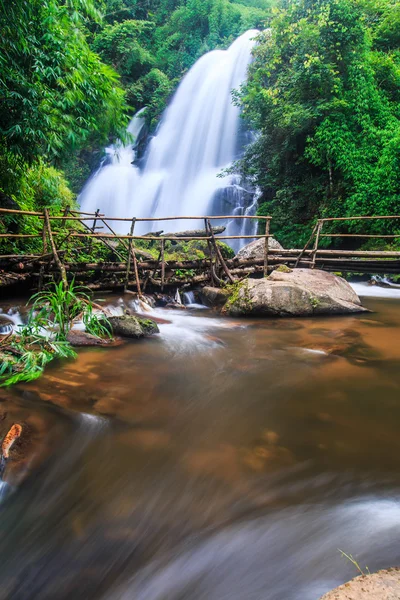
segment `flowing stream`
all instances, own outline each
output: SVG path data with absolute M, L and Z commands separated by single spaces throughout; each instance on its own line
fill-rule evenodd
M 387 290 L 386 297 L 366 297 L 363 302 L 375 312 L 368 314 L 307 319 L 231 320 L 202 309 L 156 309 L 154 315 L 163 319 L 159 336 L 109 349 L 81 349 L 77 360 L 50 365 L 42 379 L 1 392 L 2 410 L 16 411 L 14 418 L 42 432 L 35 448 L 43 457 L 22 481 L 0 489 L 0 600 L 187 600 L 315 600 L 324 592 L 357 574 L 351 562 L 341 557 L 338 548 L 354 556 L 362 567 L 374 570 L 400 563 L 400 438 L 397 430 L 400 417 L 400 318 L 398 290 Z M 103 296 L 97 300 L 114 306 L 116 312 L 132 304 L 132 297 Z M 189 295 L 182 301 L 191 306 L 197 298 Z
M 241 156 L 245 146 L 251 139 L 241 123 L 239 108 L 232 103 L 232 90 L 238 89 L 245 79 L 257 30 L 250 30 L 235 41 L 228 50 L 214 50 L 201 57 L 183 79 L 170 105 L 166 110 L 157 133 L 150 142 L 143 169 L 134 164 L 135 151 L 131 144 L 124 148 L 111 146 L 106 152 L 110 158 L 89 181 L 80 195 L 82 210 L 92 212 L 99 208 L 109 216 L 126 217 L 148 217 L 232 214 L 255 214 L 256 196 L 238 176 L 220 174 Z M 233 220 L 228 226 L 227 234 L 238 235 L 255 233 L 255 221 Z M 138 114 L 129 125 L 136 139 L 143 124 L 142 114 Z M 169 232 L 188 229 L 188 221 L 176 221 L 168 224 Z M 136 233 L 145 233 L 152 229 L 149 224 L 138 224 Z M 203 227 L 203 222 L 189 221 L 189 229 Z M 126 233 L 126 224 L 116 222 L 115 226 L 119 232 Z

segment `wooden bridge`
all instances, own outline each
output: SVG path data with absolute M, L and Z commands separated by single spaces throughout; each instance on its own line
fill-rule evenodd
M 316 268 L 338 272 L 400 274 L 400 251 L 375 251 L 320 248 L 323 238 L 362 238 L 397 239 L 400 234 L 386 235 L 379 234 L 338 232 L 338 226 L 347 222 L 375 223 L 381 220 L 400 220 L 400 216 L 366 216 L 318 219 L 307 243 L 302 249 L 273 249 L 265 242 L 263 252 L 255 258 L 227 258 L 219 241 L 242 239 L 248 242 L 258 239 L 268 240 L 274 236 L 270 232 L 271 216 L 227 215 L 187 216 L 156 218 L 130 218 L 108 217 L 98 211 L 89 214 L 67 208 L 63 214 L 50 214 L 48 209 L 38 212 L 0 208 L 0 222 L 7 216 L 24 221 L 25 229 L 32 230 L 33 224 L 41 233 L 0 232 L 0 248 L 11 247 L 10 243 L 23 239 L 31 239 L 38 252 L 25 253 L 11 252 L 0 254 L 0 286 L 9 285 L 25 279 L 41 288 L 46 280 L 58 274 L 66 284 L 72 276 L 94 290 L 120 288 L 135 290 L 140 294 L 148 288 L 163 290 L 167 288 L 209 283 L 213 285 L 224 285 L 251 275 L 264 276 L 282 263 L 289 267 Z M 170 221 L 202 221 L 204 229 L 166 234 L 161 231 L 139 235 L 135 234 L 136 223 L 149 223 L 149 229 L 156 221 L 164 224 Z M 166 254 L 166 242 L 177 244 L 183 241 L 204 241 L 204 258 L 175 260 Z M 221 235 L 226 227 L 217 224 L 237 219 L 256 219 L 263 232 L 256 235 Z M 93 253 L 94 248 L 102 248 L 107 257 L 100 256 L 95 262 L 85 263 L 78 255 L 87 252 Z M 114 229 L 116 221 L 126 223 L 127 234 L 118 234 Z M 335 228 L 334 232 L 326 230 L 333 224 Z M 142 248 L 144 240 L 151 249 Z

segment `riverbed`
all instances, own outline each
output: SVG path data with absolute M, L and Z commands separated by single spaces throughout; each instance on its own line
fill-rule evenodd
M 156 314 L 167 320 L 156 337 L 108 349 L 80 349 L 78 360 L 52 364 L 41 379 L 1 392 L 1 398 L 19 418 L 40 426 L 42 433 L 36 445 L 41 460 L 24 465 L 29 475 L 19 482 L 12 479 L 0 499 L 0 598 L 20 600 L 316 600 L 325 592 L 357 574 L 353 565 L 340 554 L 339 549 L 354 556 L 363 569 L 374 570 L 400 564 L 400 291 L 374 292 L 365 286 L 363 302 L 372 312 L 368 314 L 306 319 L 227 320 L 201 308 L 181 310 L 157 309 Z M 117 306 L 130 300 L 106 295 L 97 301 Z

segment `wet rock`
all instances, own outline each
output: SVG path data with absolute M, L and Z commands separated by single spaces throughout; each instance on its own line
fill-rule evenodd
M 113 333 L 125 337 L 139 339 L 159 332 L 157 324 L 150 319 L 138 318 L 131 315 L 125 315 L 121 316 L 113 316 L 108 319 L 110 323 Z
M 274 271 L 268 278 L 247 280 L 238 285 L 231 294 L 224 307 L 225 314 L 237 316 L 242 315 L 267 316 L 308 316 L 326 314 L 342 314 L 368 311 L 362 305 L 357 295 L 345 280 L 330 273 L 318 270 L 302 269 L 296 269 L 289 273 Z
M 265 238 L 260 238 L 248 244 L 240 249 L 235 258 L 244 260 L 245 259 L 264 259 Z M 279 242 L 273 238 L 268 238 L 268 248 L 270 249 L 283 250 L 283 248 Z
M 201 299 L 203 304 L 209 307 L 221 307 L 225 304 L 228 299 L 230 294 L 228 290 L 207 286 L 202 289 L 201 294 Z
M 159 333 L 159 329 L 157 324 L 153 319 L 145 317 L 146 318 L 140 317 L 136 317 L 141 327 L 144 332 L 145 336 L 153 335 L 154 334 Z
M 7 335 L 12 332 L 14 324 L 12 320 L 8 317 L 4 315 L 0 315 L 0 336 L 5 335 Z
M 114 345 L 122 342 L 122 340 L 117 340 L 110 338 L 100 338 L 89 333 L 84 331 L 76 330 L 70 330 L 67 336 L 67 340 L 72 346 L 77 347 L 107 346 Z
M 400 569 L 393 569 L 383 570 L 376 573 L 359 576 L 349 582 L 342 585 L 320 598 L 320 600 L 396 600 L 400 599 Z

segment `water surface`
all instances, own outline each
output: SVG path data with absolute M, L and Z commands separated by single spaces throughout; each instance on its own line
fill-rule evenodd
M 363 568 L 366 564 L 371 571 L 400 563 L 400 439 L 398 427 L 400 416 L 400 304 L 397 298 L 365 298 L 365 303 L 374 313 L 330 318 L 241 320 L 222 319 L 207 311 L 158 311 L 172 323 L 161 325 L 160 336 L 110 349 L 81 350 L 77 361 L 52 365 L 41 380 L 9 390 L 7 397 L 27 413 L 41 417 L 51 438 L 51 452 L 19 487 L 1 495 L 0 553 L 1 598 L 19 600 L 109 599 L 114 600 L 316 600 L 322 593 L 356 574 L 353 566 L 339 555 L 338 547 L 355 556 Z

